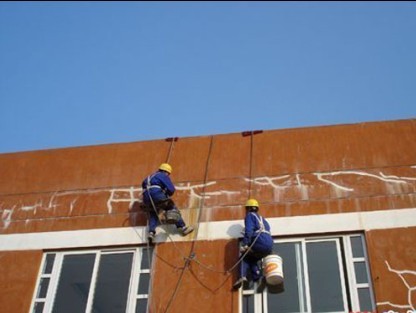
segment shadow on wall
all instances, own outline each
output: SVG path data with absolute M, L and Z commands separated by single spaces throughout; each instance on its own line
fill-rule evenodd
M 234 239 L 229 241 L 228 241 L 225 246 L 224 261 L 224 266 L 223 270 L 226 271 L 230 271 L 230 269 L 234 281 L 238 275 L 239 265 L 235 266 L 236 264 L 239 260 L 239 241 Z
M 139 201 L 134 201 L 132 205 L 130 206 L 128 211 L 129 215 L 123 223 L 123 226 L 133 226 L 131 227 L 140 226 L 146 226 L 147 222 L 147 213 L 142 209 L 141 204 Z

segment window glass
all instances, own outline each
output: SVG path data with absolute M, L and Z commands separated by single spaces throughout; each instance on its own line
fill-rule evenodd
M 354 236 L 350 238 L 352 250 L 353 256 L 355 258 L 364 257 L 364 252 L 362 240 L 361 236 Z
M 371 299 L 370 290 L 367 286 L 366 288 L 358 288 L 358 293 L 360 306 L 360 310 L 363 311 L 374 311 L 374 308 L 373 308 Z
M 68 255 L 64 257 L 56 295 L 56 299 L 53 308 L 53 313 L 63 313 L 84 312 L 87 304 L 88 297 L 95 257 L 95 254 L 84 254 L 82 255 Z
M 48 278 L 41 278 L 41 280 L 38 292 L 37 298 L 45 298 L 47 293 L 50 279 Z
M 57 255 L 53 254 L 47 254 L 46 257 L 44 269 L 43 274 L 49 274 L 53 271 L 52 270 L 54 264 L 55 256 Z
M 95 289 L 93 305 L 93 312 L 108 313 L 121 313 L 126 311 L 129 285 L 131 273 L 131 269 L 133 257 L 133 253 L 125 253 L 123 254 L 105 254 L 101 256 L 97 280 Z
M 139 279 L 138 294 L 146 294 L 148 293 L 150 278 L 150 274 L 148 273 L 141 273 Z
M 38 302 L 36 303 L 35 303 L 33 311 L 33 313 L 41 313 L 43 312 L 44 304 L 46 303 L 42 302 Z
M 247 296 L 243 296 L 243 308 L 242 312 L 245 313 L 254 313 L 254 297 L 253 295 L 249 295 Z
M 367 271 L 365 262 L 354 262 L 354 266 L 356 277 L 356 281 L 358 284 L 361 283 L 368 283 Z
M 146 313 L 147 311 L 147 299 L 137 299 L 136 304 L 136 308 L 135 313 Z
M 281 243 L 275 244 L 274 249 L 278 255 L 282 257 L 283 262 L 284 292 L 275 294 L 271 293 L 268 294 L 268 312 L 279 312 L 283 313 L 296 312 L 304 312 L 304 277 L 302 267 L 302 258 L 300 246 L 300 243 Z
M 142 251 L 142 257 L 140 269 L 150 269 L 152 261 L 153 252 L 153 248 L 151 247 L 147 248 L 143 248 Z
M 343 295 L 340 275 L 339 262 L 337 252 L 337 246 L 335 241 L 323 241 L 321 242 L 310 242 L 306 244 L 308 270 L 309 276 L 310 289 L 312 312 L 329 312 L 344 311 Z

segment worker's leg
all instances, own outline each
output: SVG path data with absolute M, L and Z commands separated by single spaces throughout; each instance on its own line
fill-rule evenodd
M 239 271 L 239 279 L 234 283 L 233 288 L 234 289 L 239 289 L 244 283 L 248 282 L 247 275 L 250 268 L 250 265 L 248 261 L 247 263 L 247 259 L 246 257 L 240 262 Z
M 151 232 L 155 234 L 156 232 L 156 227 L 158 226 L 159 220 L 158 216 L 155 211 L 150 211 L 149 214 L 149 227 L 148 232 L 151 233 Z
M 187 226 L 182 217 L 179 210 L 171 199 L 169 199 L 169 200 L 167 203 L 167 210 L 175 210 L 179 212 L 179 218 L 177 222 L 175 224 L 178 229 L 181 229 L 183 235 L 187 235 L 193 232 L 194 228 L 191 226 Z
M 262 276 L 262 274 L 258 263 L 259 263 L 258 261 L 254 261 L 250 263 L 250 269 L 253 281 L 258 281 Z

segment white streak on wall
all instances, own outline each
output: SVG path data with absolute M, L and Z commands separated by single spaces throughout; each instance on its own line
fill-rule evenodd
M 387 179 L 390 179 L 394 181 L 395 180 L 399 181 L 403 183 L 407 183 L 404 180 L 416 181 L 416 178 L 410 177 L 400 177 L 392 175 L 387 176 L 385 175 L 381 172 L 380 171 L 380 176 Z
M 325 182 L 333 186 L 338 189 L 346 191 L 354 191 L 354 189 L 352 188 L 345 187 L 337 184 L 333 182 L 322 177 L 323 176 L 334 175 L 338 175 L 334 173 L 316 173 L 313 175 L 317 176 L 318 180 Z
M 416 178 L 406 177 L 401 177 L 390 175 L 392 176 L 387 176 L 380 172 L 380 176 L 374 174 L 358 171 L 335 171 L 337 172 L 315 173 L 313 175 L 317 176 L 318 180 L 325 182 L 332 185 L 336 188 L 346 191 L 352 191 L 355 189 L 342 186 L 331 181 L 327 179 L 323 178 L 323 176 L 327 176 L 348 175 L 354 175 L 365 176 L 377 179 L 385 182 L 392 183 L 401 184 L 405 184 L 409 183 L 405 180 L 416 180 Z
M 415 275 L 416 277 L 416 271 L 408 270 L 396 270 L 392 268 L 388 262 L 389 261 L 385 261 L 386 264 L 389 271 L 394 273 L 398 275 L 401 280 L 406 287 L 408 291 L 407 293 L 408 303 L 409 304 L 405 305 L 394 304 L 390 302 L 386 301 L 382 302 L 378 302 L 377 305 L 388 305 L 394 308 L 406 309 L 410 309 L 415 310 L 415 304 L 412 303 L 412 292 L 416 290 L 416 286 L 412 287 L 406 280 L 403 275 L 405 274 L 410 275 Z
M 10 209 L 4 209 L 2 215 L 3 228 L 6 229 L 8 228 L 11 222 L 12 216 L 14 212 L 15 206 L 14 206 Z
M 245 178 L 244 180 L 248 182 L 252 182 L 254 184 L 264 186 L 270 186 L 276 189 L 283 189 L 287 188 L 291 186 L 290 180 L 286 180 L 286 182 L 282 184 L 276 184 L 275 181 L 278 181 L 283 179 L 287 179 L 291 177 L 290 175 L 282 175 L 284 176 L 267 177 L 267 176 L 250 179 Z
M 75 206 L 75 204 L 78 198 L 75 198 L 75 199 L 71 201 L 70 206 L 70 213 L 71 215 Z
M 37 208 L 41 208 L 42 206 L 42 202 L 38 203 L 37 203 L 31 206 L 23 206 L 19 209 L 22 211 L 35 211 L 32 213 L 36 214 Z
M 55 192 L 50 199 L 45 210 L 56 209 L 59 205 L 59 197 L 70 195 L 76 197 L 82 194 L 103 193 L 110 193 L 106 203 L 108 215 L 113 212 L 112 204 L 121 202 L 128 203 L 131 208 L 135 201 L 140 201 L 140 199 L 134 197 L 135 192 L 142 193 L 142 189 L 133 186 L 125 188 L 105 189 L 99 189 Z M 301 174 L 294 175 L 286 175 L 270 177 L 265 176 L 252 179 L 242 178 L 247 182 L 251 182 L 256 185 L 273 187 L 274 201 L 281 201 L 280 197 L 283 191 L 289 188 L 297 186 L 300 190 L 301 200 L 308 200 L 308 185 L 302 184 Z M 343 191 L 350 192 L 355 190 L 349 187 L 338 184 L 328 178 L 328 176 L 349 175 L 355 175 L 371 177 L 385 182 L 397 184 L 409 184 L 410 181 L 416 181 L 416 177 L 402 177 L 391 175 L 384 175 L 381 171 L 379 176 L 361 171 L 338 171 L 334 172 L 314 173 L 317 179 L 334 187 L 338 197 L 344 197 Z M 193 205 L 197 199 L 217 197 L 225 195 L 232 201 L 231 197 L 241 194 L 241 191 L 224 190 L 205 192 L 204 188 L 209 186 L 216 185 L 217 181 L 212 181 L 202 184 L 180 183 L 176 188 L 178 191 L 190 191 L 189 202 L 189 208 Z M 37 208 L 42 208 L 42 201 L 41 204 L 27 205 L 16 209 L 26 211 L 34 210 L 35 215 Z M 402 190 L 395 190 L 401 186 L 395 185 L 387 185 L 388 190 L 392 193 L 398 193 Z M 76 200 L 72 200 L 70 204 L 70 213 L 72 213 Z M 415 164 L 410 168 L 416 168 Z M 127 198 L 125 194 L 129 195 Z
M 208 182 L 204 184 L 191 185 L 190 183 L 187 183 L 185 188 L 183 185 L 184 184 L 178 184 L 176 187 L 177 190 L 182 190 L 186 191 L 200 188 L 204 188 L 215 184 L 217 183 L 215 181 L 209 182 Z

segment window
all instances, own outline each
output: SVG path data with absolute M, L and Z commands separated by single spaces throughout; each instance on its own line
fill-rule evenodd
M 360 234 L 339 236 L 315 238 L 305 238 L 285 240 L 280 240 L 274 244 L 274 251 L 283 258 L 284 291 L 267 288 L 261 289 L 253 283 L 242 290 L 241 313 L 306 313 L 375 311 L 375 307 L 366 253 L 364 237 Z
M 119 313 L 130 312 L 143 313 L 147 312 L 147 306 L 150 282 L 150 271 L 153 249 L 144 247 L 144 248 L 116 250 L 96 250 L 46 253 L 43 258 L 40 274 L 30 313 L 59 313 L 86 312 Z

